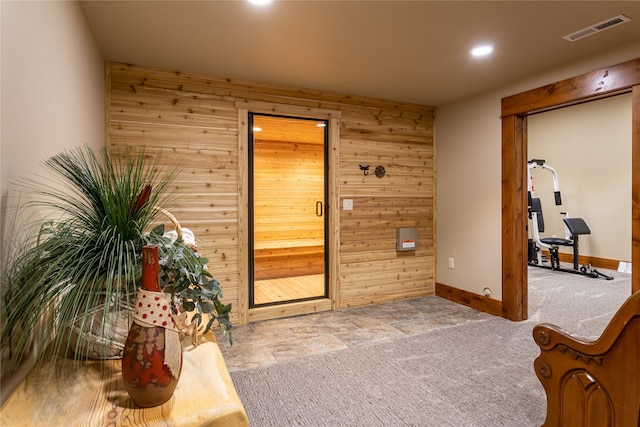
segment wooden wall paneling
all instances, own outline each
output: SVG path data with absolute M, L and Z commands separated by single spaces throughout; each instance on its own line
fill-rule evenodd
M 229 263 L 222 262 L 235 257 L 235 242 L 237 227 L 233 219 L 237 212 L 237 197 L 236 193 L 237 171 L 228 167 L 230 158 L 236 158 L 237 142 L 230 140 L 227 135 L 211 139 L 205 144 L 194 144 L 187 135 L 190 128 L 182 127 L 175 131 L 173 126 L 165 126 L 134 124 L 111 118 L 112 128 L 110 135 L 112 148 L 127 145 L 137 145 L 153 147 L 153 152 L 167 159 L 167 163 L 179 162 L 183 167 L 184 173 L 180 178 L 174 191 L 175 207 L 171 209 L 173 214 L 182 221 L 187 221 L 197 237 L 199 249 L 222 266 Z M 215 150 L 204 149 L 214 145 L 218 148 Z M 201 215 L 204 210 L 211 214 L 206 216 Z M 129 132 L 124 129 L 136 129 Z
M 370 142 L 371 134 L 365 134 L 367 139 L 357 140 L 346 139 L 347 143 L 343 145 L 343 184 L 341 190 L 345 198 L 353 194 L 354 198 L 354 212 L 343 213 L 342 226 L 342 274 L 345 284 L 342 297 L 350 306 L 365 303 L 370 299 L 358 289 L 352 289 L 349 277 L 354 273 L 353 278 L 360 279 L 356 272 L 363 266 L 368 269 L 380 268 L 394 270 L 393 263 L 400 254 L 395 251 L 395 228 L 399 226 L 417 226 L 419 231 L 418 251 L 408 253 L 426 262 L 424 249 L 425 245 L 433 244 L 433 240 L 422 240 L 426 230 L 432 231 L 433 218 L 428 210 L 433 202 L 433 180 L 425 187 L 426 191 L 422 191 L 422 179 L 429 179 L 421 172 L 425 162 L 421 151 L 427 152 L 426 163 L 432 162 L 433 156 L 432 148 L 425 144 L 391 143 L 382 141 Z M 382 275 L 373 300 L 387 298 L 390 294 L 403 295 L 411 295 L 411 285 L 405 281 L 397 282 L 390 276 Z M 378 162 L 370 165 L 370 173 L 366 178 L 359 169 L 359 164 L 365 163 L 367 147 L 375 147 L 372 152 L 380 153 Z M 376 178 L 372 171 L 379 163 L 386 167 L 387 175 L 383 178 Z M 407 268 L 404 262 L 400 266 L 401 272 L 396 275 L 399 279 L 402 275 L 402 270 Z M 369 286 L 369 295 L 373 294 L 373 288 Z M 429 282 L 430 278 L 420 279 Z M 419 165 L 412 169 L 410 165 Z M 423 287 L 423 291 L 432 291 Z M 419 175 L 421 179 L 414 179 Z M 406 173 L 410 168 L 412 172 Z
M 340 297 L 342 306 L 354 306 L 401 298 L 420 296 L 433 293 L 435 276 L 434 225 L 433 209 L 435 185 L 434 177 L 433 112 L 405 115 L 369 110 L 370 114 L 350 115 L 343 119 L 341 146 L 341 198 L 353 198 L 354 210 L 341 213 L 341 236 Z M 395 251 L 396 226 L 416 226 L 418 230 L 418 250 L 404 253 Z M 375 281 L 365 285 L 366 271 L 378 271 Z M 373 172 L 378 165 L 385 166 L 386 176 L 378 179 Z M 365 177 L 359 166 L 369 164 L 369 174 Z
M 110 87 L 108 143 L 111 148 L 128 145 L 150 147 L 169 163 L 179 162 L 184 170 L 173 192 L 175 203 L 171 210 L 184 227 L 190 228 L 196 235 L 198 250 L 208 258 L 213 274 L 223 285 L 225 300 L 234 302 L 238 297 L 238 261 L 237 238 L 239 233 L 237 217 L 238 178 L 237 112 L 233 103 L 221 97 L 208 96 L 201 102 L 192 96 L 172 87 L 147 88 L 145 78 L 140 76 L 123 84 L 112 67 L 110 74 Z M 234 310 L 232 320 L 239 322 L 239 310 Z M 213 105 L 218 114 L 209 114 L 209 105 Z
M 325 218 L 316 215 L 316 202 L 321 201 L 324 205 L 324 146 L 316 143 L 309 143 L 269 140 L 263 140 L 265 130 L 269 131 L 271 139 L 281 137 L 280 133 L 267 130 L 269 125 L 261 117 L 260 124 L 264 129 L 254 139 L 254 261 L 255 279 L 259 280 L 324 273 Z M 316 130 L 316 134 L 309 137 L 325 139 L 323 133 L 318 135 Z
M 374 303 L 433 293 L 435 265 L 433 108 L 362 97 L 283 87 L 114 63 L 107 66 L 108 91 L 107 136 L 108 145 L 152 145 L 169 158 L 182 160 L 186 165 L 181 182 L 175 192 L 180 203 L 175 207 L 182 225 L 193 229 L 202 243 L 203 251 L 212 261 L 213 275 L 221 276 L 225 299 L 234 304 L 233 319 L 240 324 L 271 316 L 266 310 L 248 311 L 247 256 L 247 118 L 249 112 L 316 118 L 329 120 L 329 252 L 330 299 L 295 305 L 281 311 L 292 314 L 304 311 Z M 420 243 L 416 253 L 397 253 L 393 245 L 397 225 L 417 226 Z M 372 165 L 371 175 L 364 181 L 358 164 L 363 159 Z M 347 214 L 341 208 L 342 198 L 354 198 L 354 211 Z M 382 179 L 375 178 L 372 171 L 378 164 L 386 167 L 388 175 Z M 381 237 L 377 243 L 367 238 L 376 234 Z M 369 268 L 369 275 L 359 272 Z
M 341 119 L 342 113 L 335 104 L 332 109 L 320 107 L 318 102 L 313 102 L 314 106 L 309 106 L 307 102 L 289 99 L 278 99 L 277 103 L 261 100 L 257 100 L 254 98 L 248 98 L 246 99 L 238 99 L 235 104 L 237 108 L 257 113 L 309 118 L 326 119 L 326 120 L 335 119 Z M 262 98 L 269 98 L 268 95 Z
M 424 114 L 434 111 L 431 107 L 346 94 L 340 94 L 308 89 L 285 87 L 246 81 L 239 79 L 223 78 L 183 72 L 162 70 L 138 65 L 115 63 L 110 63 L 110 68 L 123 77 L 118 80 L 125 82 L 138 82 L 141 78 L 145 85 L 152 87 L 159 85 L 164 88 L 198 94 L 214 94 L 237 99 L 241 102 L 246 101 L 266 104 L 273 103 L 283 105 L 292 104 L 314 108 L 338 110 L 337 106 L 344 106 L 350 108 L 363 107 L 369 109 L 378 109 L 397 112 L 397 115 Z M 247 108 L 239 104 L 237 108 Z M 268 113 L 264 108 L 261 112 Z
M 340 254 L 341 228 L 340 213 L 341 209 L 340 200 L 340 183 L 341 169 L 339 164 L 340 154 L 340 133 L 341 123 L 340 119 L 334 117 L 329 120 L 328 162 L 327 166 L 328 170 L 329 182 L 328 188 L 329 190 L 327 211 L 329 215 L 328 245 L 329 263 L 327 271 L 329 275 L 329 295 L 332 310 L 337 310 L 341 305 L 339 290 L 340 288 Z
M 111 106 L 112 102 L 111 99 L 112 95 L 112 86 L 113 82 L 111 70 L 112 68 L 110 62 L 105 62 L 105 83 L 104 106 L 104 115 L 105 123 L 104 136 L 105 146 L 108 146 L 110 142 L 111 122 L 111 115 L 113 114 Z
M 249 178 L 248 174 L 249 146 L 249 135 L 248 110 L 242 108 L 238 108 L 238 121 L 239 125 L 238 142 L 238 220 L 239 229 L 237 237 L 238 241 L 238 298 L 235 302 L 238 309 L 238 315 L 240 324 L 245 324 L 249 322 L 249 272 L 248 268 L 249 258 L 249 240 L 248 232 L 241 232 L 241 230 L 248 230 L 249 218 Z
M 254 124 L 262 129 L 257 135 L 261 141 L 276 141 L 294 143 L 298 143 L 324 145 L 324 128 L 318 126 L 318 122 L 314 120 L 308 120 L 292 119 L 280 116 L 273 116 L 261 115 L 255 118 Z

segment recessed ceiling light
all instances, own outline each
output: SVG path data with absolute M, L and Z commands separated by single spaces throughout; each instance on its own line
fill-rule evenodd
M 262 131 L 262 128 L 258 127 L 254 127 L 253 130 L 254 132 L 258 132 Z
M 274 0 L 248 0 L 249 3 L 256 5 L 262 6 L 270 4 Z
M 470 51 L 471 55 L 475 57 L 479 57 L 486 56 L 492 53 L 494 49 L 493 46 L 487 45 L 482 45 L 484 46 L 479 46 L 474 48 Z

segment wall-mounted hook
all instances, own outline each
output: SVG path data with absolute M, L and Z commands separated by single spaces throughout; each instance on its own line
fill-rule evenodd
M 364 176 L 366 176 L 368 175 L 368 173 L 370 165 L 359 165 L 361 171 L 362 170 L 364 174 Z

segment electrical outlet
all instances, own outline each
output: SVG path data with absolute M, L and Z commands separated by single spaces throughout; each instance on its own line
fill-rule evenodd
M 353 200 L 351 199 L 343 199 L 343 210 L 353 210 Z
M 632 271 L 632 264 L 633 263 L 629 262 L 620 261 L 619 263 L 618 272 L 629 273 L 633 272 Z
M 454 258 L 450 257 L 448 259 L 448 266 L 450 269 L 454 269 Z

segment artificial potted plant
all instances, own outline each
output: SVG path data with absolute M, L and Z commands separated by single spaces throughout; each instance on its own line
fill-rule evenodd
M 205 313 L 211 316 L 207 331 L 216 319 L 224 331 L 230 328 L 229 316 L 230 306 L 222 304 L 219 284 L 205 268 L 206 261 L 180 239 L 172 240 L 164 236 L 161 228 L 150 229 L 152 224 L 168 205 L 167 191 L 178 175 L 178 167 L 162 168 L 143 151 L 125 150 L 117 156 L 104 149 L 99 155 L 89 148 L 61 152 L 42 163 L 50 175 L 48 180 L 24 180 L 22 185 L 32 197 L 26 205 L 47 213 L 44 220 L 30 220 L 21 229 L 25 232 L 3 275 L 2 295 L 3 301 L 2 343 L 9 346 L 11 353 L 10 370 L 16 368 L 29 351 L 33 336 L 50 336 L 50 353 L 54 356 L 70 352 L 77 358 L 95 357 L 116 358 L 120 355 L 131 317 L 130 312 L 140 274 L 141 246 L 149 244 L 158 244 L 165 265 L 161 275 L 169 293 L 173 294 L 184 311 L 196 311 L 194 319 L 198 324 Z

